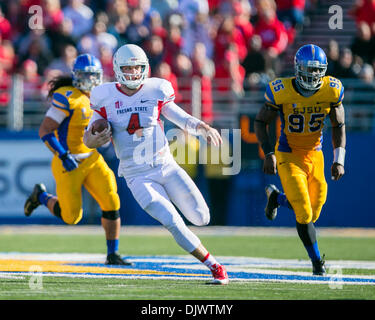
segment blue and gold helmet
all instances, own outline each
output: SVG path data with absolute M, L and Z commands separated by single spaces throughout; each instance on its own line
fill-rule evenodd
M 326 55 L 322 49 L 318 46 L 312 44 L 308 44 L 301 47 L 297 52 L 294 59 L 296 80 L 300 86 L 304 89 L 309 90 L 316 90 L 320 88 L 322 84 L 322 79 L 325 75 L 327 68 L 327 59 Z
M 90 54 L 82 54 L 77 57 L 73 65 L 72 75 L 73 81 L 73 86 L 83 91 L 91 91 L 92 88 L 101 84 L 102 83 L 103 71 L 101 63 L 96 57 Z

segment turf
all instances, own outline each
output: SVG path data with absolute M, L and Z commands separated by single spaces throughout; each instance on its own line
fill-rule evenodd
M 106 279 L 95 279 L 47 277 L 43 277 L 43 290 L 31 290 L 27 279 L 0 279 L 0 300 L 7 300 L 28 299 L 47 300 L 97 300 L 191 300 L 312 300 L 353 299 L 375 300 L 375 286 L 348 285 L 336 290 L 330 289 L 327 285 L 317 284 L 303 284 L 248 282 L 233 282 L 226 286 L 208 286 L 203 281 L 151 280 Z M 203 235 L 199 237 L 211 253 L 217 256 L 240 256 L 291 259 L 306 259 L 306 253 L 296 236 L 226 236 L 211 236 Z M 104 235 L 40 234 L 14 234 L 0 234 L 0 252 L 14 252 L 65 253 L 75 252 L 82 253 L 106 253 Z M 375 238 L 335 237 L 319 237 L 320 250 L 325 253 L 328 260 L 375 260 Z M 174 241 L 170 235 L 122 235 L 120 241 L 120 252 L 124 255 L 181 255 L 186 254 Z M 345 269 L 345 273 L 350 274 L 375 275 L 375 270 Z

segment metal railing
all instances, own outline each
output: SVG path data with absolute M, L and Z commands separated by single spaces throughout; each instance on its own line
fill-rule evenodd
M 245 87 L 242 94 L 237 94 L 231 90 L 231 84 L 229 79 L 213 79 L 208 91 L 204 92 L 200 78 L 178 78 L 178 92 L 179 98 L 177 102 L 182 108 L 196 117 L 200 118 L 206 104 L 212 105 L 213 124 L 221 128 L 239 128 L 239 114 L 256 114 L 264 102 L 264 86 L 252 87 Z M 0 128 L 14 131 L 33 130 L 38 128 L 49 106 L 49 102 L 45 98 L 40 89 L 40 94 L 30 96 L 24 89 L 25 82 L 20 75 L 14 75 L 7 88 L 0 89 L 0 95 L 5 94 L 9 96 L 8 103 L 0 106 Z M 375 127 L 375 84 L 369 84 L 357 79 L 342 79 L 345 90 L 344 106 L 346 111 L 346 118 L 347 130 L 373 132 Z M 202 101 L 204 94 L 206 101 Z M 41 87 L 42 83 L 35 85 Z

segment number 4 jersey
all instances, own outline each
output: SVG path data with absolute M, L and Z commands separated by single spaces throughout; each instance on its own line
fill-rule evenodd
M 91 107 L 95 112 L 88 126 L 88 129 L 92 122 L 103 117 L 111 123 L 113 142 L 116 154 L 120 161 L 119 170 L 119 176 L 128 176 L 146 168 L 150 168 L 150 164 L 163 163 L 171 157 L 167 140 L 160 121 L 161 110 L 165 104 L 174 100 L 174 91 L 170 82 L 163 79 L 155 78 L 147 78 L 140 89 L 132 96 L 126 95 L 121 89 L 119 83 L 113 82 L 103 84 L 93 89 L 90 96 Z
M 322 144 L 322 131 L 324 124 L 324 120 L 332 108 L 339 106 L 342 102 L 344 95 L 344 88 L 340 80 L 326 75 L 322 80 L 322 85 L 320 89 L 310 97 L 305 97 L 298 93 L 294 85 L 295 77 L 275 79 L 267 85 L 265 95 L 266 103 L 280 112 L 281 126 L 280 137 L 276 147 L 278 151 L 285 152 L 292 152 L 292 150 L 321 150 Z

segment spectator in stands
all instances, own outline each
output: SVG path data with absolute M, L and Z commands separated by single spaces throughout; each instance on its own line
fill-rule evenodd
M 368 24 L 371 30 L 373 36 L 374 34 L 375 36 L 375 0 L 356 0 L 356 1 L 353 7 L 350 11 L 351 15 L 355 18 L 357 24 L 363 23 L 363 22 Z
M 357 26 L 357 34 L 353 41 L 351 45 L 351 49 L 354 56 L 360 57 L 364 63 L 371 63 L 372 58 L 375 56 L 375 36 L 372 36 L 370 26 L 364 22 L 360 22 Z
M 54 57 L 59 57 L 63 51 L 63 48 L 67 45 L 71 45 L 75 47 L 77 44 L 75 40 L 72 35 L 73 26 L 72 21 L 68 18 L 64 18 L 62 22 L 58 27 L 56 31 L 50 30 L 46 30 L 49 39 L 50 47 L 52 53 Z
M 226 51 L 231 47 L 235 48 L 237 52 L 238 58 L 241 62 L 246 57 L 247 53 L 247 47 L 245 38 L 239 29 L 235 25 L 234 19 L 231 15 L 223 18 L 223 20 L 217 32 L 214 45 L 215 45 L 215 52 L 214 59 L 216 64 L 220 64 L 222 59 L 224 60 Z
M 129 14 L 129 9 L 127 3 L 127 1 L 121 0 L 109 0 L 111 1 L 107 1 L 106 10 L 107 15 L 108 13 L 109 21 L 109 25 L 114 25 L 119 18 L 121 17 L 128 18 Z
M 174 67 L 174 62 L 175 58 L 181 51 L 184 41 L 181 34 L 181 30 L 179 26 L 174 24 L 170 24 L 170 26 L 168 30 L 168 36 L 165 42 L 165 54 L 164 61 L 168 63 L 172 68 L 173 72 L 175 72 Z
M 151 73 L 152 76 L 154 74 L 158 66 L 164 59 L 164 54 L 165 52 L 162 38 L 156 35 L 154 35 L 146 42 L 145 51 L 149 60 L 149 64 Z
M 279 61 L 278 56 L 284 52 L 287 47 L 288 43 L 288 35 L 284 26 L 282 22 L 277 18 L 276 11 L 276 3 L 272 0 L 263 0 L 257 2 L 257 10 L 259 18 L 255 26 L 255 34 L 257 34 L 261 37 L 262 41 L 262 49 L 264 53 L 267 60 L 273 65 L 273 69 L 276 70 L 276 73 L 279 73 L 278 66 Z
M 10 23 L 9 20 L 6 19 L 3 13 L 1 6 L 0 7 L 0 33 L 2 37 L 3 40 L 11 40 L 12 36 L 12 28 Z
M 98 19 L 95 23 L 92 32 L 82 37 L 77 46 L 80 53 L 88 53 L 93 55 L 98 58 L 100 54 L 100 46 L 107 46 L 114 54 L 114 52 L 118 46 L 117 40 L 115 36 L 107 32 L 107 27 L 105 21 Z
M 119 16 L 115 18 L 114 24 L 109 26 L 108 29 L 108 33 L 112 34 L 116 39 L 119 47 L 121 46 L 129 43 L 129 39 L 126 36 L 126 32 L 127 28 L 130 23 L 128 16 Z
M 196 20 L 196 16 L 200 14 L 202 14 L 206 17 L 209 13 L 209 8 L 207 0 L 179 0 L 179 4 L 178 11 L 181 15 L 183 15 L 186 20 L 187 25 L 188 29 L 192 23 L 193 24 Z
M 26 12 L 22 9 L 21 0 L 15 0 L 13 1 L 8 1 L 6 4 L 6 11 L 4 7 L 2 7 L 2 8 L 6 14 L 6 18 L 9 22 L 11 26 L 10 35 L 10 39 L 13 41 L 17 40 L 18 37 L 22 36 L 26 29 Z M 4 24 L 4 19 L 3 22 Z
M 146 26 L 144 22 L 145 16 L 144 12 L 140 8 L 136 8 L 131 12 L 130 19 L 130 23 L 126 31 L 126 36 L 130 43 L 138 45 L 142 47 L 143 44 L 145 40 L 149 37 L 150 33 L 149 29 Z
M 70 75 L 72 70 L 73 64 L 77 56 L 77 49 L 73 46 L 69 44 L 62 49 L 61 57 L 55 59 L 51 62 L 47 68 L 48 69 L 60 70 L 62 74 L 66 74 Z
M 375 88 L 374 75 L 374 70 L 370 64 L 364 64 L 362 69 L 359 75 L 359 77 L 365 84 L 370 85 L 373 89 Z
M 207 57 L 205 44 L 200 42 L 196 42 L 191 59 L 192 61 L 192 73 L 193 77 L 199 77 L 201 86 L 201 119 L 207 123 L 212 123 L 213 119 L 213 109 L 212 84 L 212 80 L 215 74 L 215 66 L 213 61 Z
M 160 13 L 155 10 L 153 10 L 150 15 L 150 19 L 148 28 L 150 29 L 150 34 L 158 36 L 163 39 L 163 44 L 164 44 L 167 38 L 168 34 L 168 32 L 166 28 L 164 28 Z
M 38 67 L 38 74 L 42 76 L 44 72 L 52 59 L 52 57 L 49 51 L 43 44 L 43 42 L 41 38 L 36 38 L 34 39 L 33 39 L 28 48 L 26 52 L 19 57 L 19 66 L 21 66 L 24 61 L 28 59 L 35 61 Z
M 195 16 L 195 20 L 190 22 L 182 31 L 182 36 L 184 39 L 184 45 L 182 49 L 183 53 L 187 55 L 187 56 L 191 56 L 193 52 L 196 43 L 199 42 L 204 43 L 208 57 L 212 57 L 213 53 L 213 42 L 210 35 L 210 27 L 209 18 L 208 14 L 202 12 L 198 12 Z
M 64 17 L 69 18 L 72 22 L 73 26 L 72 35 L 75 40 L 79 40 L 83 35 L 88 33 L 92 30 L 94 22 L 94 13 L 89 7 L 84 4 L 84 0 L 69 0 L 69 3 L 63 10 Z
M 7 107 L 9 103 L 10 99 L 10 93 L 9 95 L 11 82 L 11 77 L 4 69 L 2 64 L 0 62 L 0 107 Z
M 340 54 L 339 63 L 334 76 L 338 78 L 357 78 L 358 74 L 356 74 L 353 68 L 353 56 L 351 50 L 348 48 L 343 48 Z
M 16 59 L 15 53 L 14 50 L 12 43 L 8 40 L 3 40 L 2 36 L 2 32 L 0 30 L 0 64 L 2 65 L 2 69 L 9 74 L 11 74 L 14 70 Z
M 103 82 L 109 81 L 113 81 L 114 80 L 113 59 L 113 53 L 111 49 L 106 46 L 102 45 L 99 49 L 99 55 L 98 57 L 102 65 L 103 73 Z
M 239 58 L 235 47 L 231 47 L 225 51 L 224 58 L 220 63 L 221 64 L 215 63 L 215 78 L 218 83 L 218 90 L 223 94 L 228 94 L 228 91 L 231 91 L 236 94 L 240 96 L 243 94 L 243 83 L 245 75 L 245 70 L 239 62 Z
M 32 101 L 36 101 L 40 99 L 40 92 L 42 85 L 42 80 L 41 76 L 37 73 L 38 67 L 34 60 L 26 59 L 22 65 L 21 72 L 24 81 L 23 84 L 24 100 L 25 102 Z
M 247 83 L 253 88 L 263 84 L 267 84 L 270 80 L 271 73 L 270 75 L 266 74 L 272 72 L 272 66 L 267 66 L 267 62 L 261 50 L 262 47 L 261 38 L 259 35 L 255 35 L 249 39 L 249 52 L 242 64 L 245 70 L 245 76 Z
M 336 73 L 336 71 L 339 67 L 339 62 L 340 52 L 339 45 L 337 41 L 333 39 L 329 41 L 327 55 L 327 61 L 328 63 L 327 70 L 326 74 L 334 76 Z
M 304 20 L 305 0 L 276 0 L 277 10 L 277 15 L 280 21 L 281 21 L 285 24 L 289 24 L 291 27 L 299 29 L 302 27 Z
M 251 17 L 251 10 L 252 8 L 249 2 L 246 0 L 247 1 L 242 1 L 234 2 L 233 5 L 233 12 L 235 25 L 241 32 L 245 40 L 245 43 L 248 43 L 249 39 L 253 36 L 254 30 L 254 28 L 251 22 L 250 23 Z
M 153 10 L 150 16 L 149 27 L 151 36 L 152 35 L 156 35 L 163 39 L 163 44 L 164 44 L 168 35 L 168 31 L 166 29 L 163 25 L 163 22 L 160 13 L 155 10 Z
M 62 10 L 61 9 L 60 0 L 43 0 L 42 2 L 43 16 L 43 25 L 45 29 L 49 32 L 54 32 L 58 31 L 59 27 L 64 19 L 64 15 Z
M 155 10 L 160 13 L 162 20 L 166 19 L 170 14 L 170 13 L 175 11 L 178 9 L 179 5 L 179 1 L 177 0 L 166 0 L 162 1 L 158 0 L 152 0 L 151 3 L 151 7 Z

